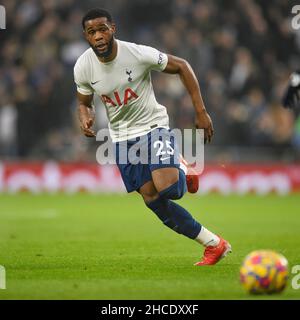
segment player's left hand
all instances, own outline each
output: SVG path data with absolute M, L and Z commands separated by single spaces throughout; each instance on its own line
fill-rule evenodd
M 296 109 L 295 108 L 300 106 L 300 70 L 297 71 L 291 74 L 289 83 L 283 98 L 283 106 L 286 108 Z
M 204 129 L 204 143 L 206 144 L 207 142 L 210 143 L 212 139 L 214 132 L 212 121 L 209 115 L 206 111 L 207 110 L 203 110 L 202 112 L 197 114 L 196 118 L 195 125 L 197 129 Z

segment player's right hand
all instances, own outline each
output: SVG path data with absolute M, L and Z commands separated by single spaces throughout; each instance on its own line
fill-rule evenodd
M 90 128 L 92 127 L 94 122 L 92 118 L 87 118 L 89 119 L 82 120 L 81 123 L 80 127 L 82 131 L 86 137 L 96 137 L 96 135 L 95 131 Z
M 297 71 L 291 74 L 289 83 L 283 98 L 283 105 L 286 109 L 287 108 L 295 109 L 296 107 L 300 107 L 300 70 Z

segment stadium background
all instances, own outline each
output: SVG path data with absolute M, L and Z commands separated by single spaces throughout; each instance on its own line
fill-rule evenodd
M 76 0 L 2 0 L 0 4 L 6 7 L 7 29 L 0 31 L 0 165 L 1 264 L 7 267 L 11 290 L 0 292 L 1 298 L 200 298 L 241 298 L 241 292 L 236 282 L 238 269 L 243 256 L 252 250 L 263 247 L 272 248 L 286 254 L 290 262 L 299 264 L 295 242 L 299 241 L 299 195 L 289 193 L 300 190 L 300 115 L 282 108 L 281 99 L 291 72 L 300 66 L 300 32 L 291 29 L 291 11 L 294 1 L 276 0 L 272 1 L 246 0 L 233 1 L 153 0 L 80 1 Z M 124 191 L 118 171 L 113 166 L 101 167 L 96 162 L 97 142 L 81 135 L 77 119 L 73 67 L 77 57 L 88 47 L 82 36 L 81 18 L 88 9 L 100 6 L 110 10 L 117 25 L 117 39 L 151 45 L 165 52 L 183 57 L 190 62 L 199 80 L 204 101 L 214 123 L 215 135 L 212 144 L 205 147 L 205 169 L 200 179 L 199 195 L 185 197 L 184 202 L 199 215 L 199 220 L 226 234 L 233 244 L 237 253 L 225 266 L 225 271 L 206 272 L 200 289 L 197 285 L 198 271 L 182 271 L 200 252 L 193 247 L 188 255 L 186 245 L 161 227 L 153 217 L 140 211 L 146 210 L 137 196 L 109 195 L 103 193 Z M 194 112 L 190 100 L 179 80 L 174 76 L 152 73 L 157 100 L 168 108 L 171 127 L 193 128 Z M 287 196 L 269 195 L 263 198 L 250 195 L 242 197 L 233 195 L 225 198 L 210 193 L 216 190 L 224 194 L 256 192 L 262 194 L 276 193 Z M 105 110 L 97 98 L 97 130 L 107 126 Z M 125 277 L 121 279 L 117 263 L 122 255 L 127 256 L 121 271 Z M 62 190 L 76 193 L 72 198 L 60 193 L 53 196 L 52 192 Z M 26 190 L 42 194 L 38 197 L 14 192 Z M 286 297 L 299 297 L 297 292 L 289 289 Z M 97 196 L 77 193 L 82 190 L 97 192 Z M 137 282 L 144 274 L 148 275 L 144 282 Z M 224 282 L 221 290 L 217 285 L 218 279 Z M 83 282 L 78 281 L 78 274 L 82 274 Z M 142 232 L 147 223 L 147 233 Z M 144 263 L 149 266 L 142 270 Z
M 6 161 L 31 161 L 96 162 L 97 141 L 82 136 L 78 125 L 73 77 L 73 67 L 77 57 L 88 47 L 82 35 L 81 20 L 83 13 L 89 8 L 101 5 L 111 10 L 118 27 L 117 37 L 124 40 L 147 44 L 169 53 L 183 57 L 192 64 L 200 83 L 203 97 L 213 121 L 216 133 L 212 144 L 204 150 L 206 163 L 214 163 L 221 172 L 229 163 L 258 162 L 295 163 L 299 161 L 300 139 L 300 117 L 282 108 L 281 99 L 291 71 L 299 66 L 300 35 L 291 28 L 291 11 L 292 1 L 274 1 L 269 6 L 263 1 L 244 0 L 231 2 L 225 6 L 222 1 L 196 1 L 188 0 L 168 1 L 96 1 L 52 0 L 44 2 L 29 0 L 27 1 L 3 1 L 7 14 L 7 30 L 1 32 L 0 89 L 0 159 Z M 153 72 L 154 86 L 158 101 L 167 107 L 172 128 L 193 128 L 194 111 L 189 98 L 178 78 Z M 300 172 L 295 166 L 281 169 L 288 172 L 288 178 L 278 178 L 277 186 L 283 180 L 289 180 L 289 189 L 297 188 L 300 181 Z M 100 101 L 96 98 L 97 110 L 97 121 L 95 128 L 107 127 L 106 113 Z M 4 166 L 1 171 L 3 189 L 22 188 L 11 186 L 7 181 L 10 169 Z M 214 178 L 210 178 L 208 188 L 215 189 Z M 226 179 L 232 180 L 232 174 L 225 170 Z M 272 178 L 268 189 L 277 188 Z M 248 190 L 254 186 L 250 181 Z

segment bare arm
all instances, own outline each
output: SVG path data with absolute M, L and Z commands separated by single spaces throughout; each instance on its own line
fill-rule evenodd
M 188 92 L 191 98 L 196 113 L 196 117 L 195 121 L 196 127 L 200 129 L 204 129 L 204 139 L 205 143 L 211 141 L 214 131 L 211 119 L 206 110 L 204 104 L 201 94 L 199 84 L 194 72 L 189 63 L 185 60 L 175 56 L 168 55 L 168 63 L 166 67 L 163 72 L 171 74 L 179 74 L 181 80 Z
M 86 137 L 94 137 L 96 136 L 95 131 L 90 128 L 94 125 L 95 115 L 95 111 L 94 107 L 92 103 L 93 99 L 93 95 L 83 95 L 78 92 L 77 91 L 78 109 L 78 114 L 80 122 L 80 127 Z

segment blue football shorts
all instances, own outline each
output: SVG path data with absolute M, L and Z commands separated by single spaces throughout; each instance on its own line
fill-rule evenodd
M 180 156 L 175 136 L 170 129 L 162 128 L 156 128 L 147 134 L 128 140 L 115 143 L 115 156 L 117 165 L 119 169 L 126 188 L 127 192 L 131 192 L 137 190 L 147 182 L 152 180 L 151 172 L 159 168 L 172 167 L 180 168 Z

